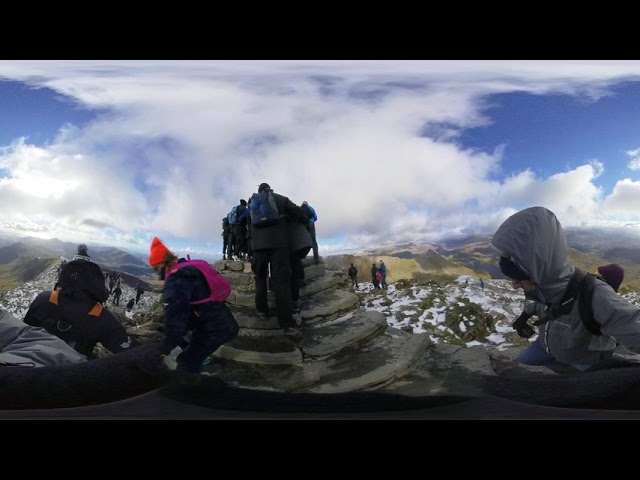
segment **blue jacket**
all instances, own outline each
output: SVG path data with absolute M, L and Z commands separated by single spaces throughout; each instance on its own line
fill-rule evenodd
M 315 210 L 311 205 L 307 204 L 307 206 L 312 213 L 313 215 L 313 217 L 309 219 L 309 222 L 313 222 L 314 223 L 316 222 L 318 218 Z

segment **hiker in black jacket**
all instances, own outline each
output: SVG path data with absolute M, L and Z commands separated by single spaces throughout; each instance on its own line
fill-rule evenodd
M 234 235 L 236 243 L 235 248 L 235 256 L 243 260 L 247 258 L 247 233 L 246 222 L 242 216 L 247 209 L 247 203 L 244 199 L 240 199 L 240 202 L 237 208 L 237 218 L 238 220 L 234 227 Z
M 302 339 L 302 334 L 297 327 L 292 315 L 291 280 L 291 269 L 289 245 L 287 235 L 286 220 L 271 225 L 259 227 L 252 226 L 252 270 L 255 276 L 256 289 L 255 296 L 255 303 L 258 316 L 262 318 L 268 318 L 269 308 L 267 296 L 267 280 L 269 269 L 271 274 L 271 282 L 274 290 L 278 321 L 285 334 L 295 339 Z M 296 221 L 304 225 L 308 224 L 308 218 L 304 211 L 287 197 L 279 194 L 273 193 L 280 216 L 286 216 L 287 221 Z M 271 188 L 266 182 L 259 185 L 258 193 Z
M 300 304 L 299 300 L 300 294 L 300 288 L 304 285 L 305 275 L 304 268 L 302 261 L 308 254 L 313 245 L 311 237 L 305 225 L 298 220 L 292 219 L 285 215 L 284 218 L 287 230 L 290 257 L 291 273 L 291 289 L 292 311 L 296 323 L 300 324 L 301 320 L 300 314 Z
M 227 216 L 225 216 L 222 220 L 223 232 L 222 230 L 223 244 L 223 260 L 226 260 L 227 256 L 227 252 L 229 240 L 229 236 L 230 228 L 229 222 Z
M 375 290 L 380 288 L 379 283 L 379 279 L 378 281 L 377 275 L 378 269 L 374 262 L 372 265 L 371 272 L 372 282 L 374 286 Z
M 117 317 L 99 303 L 88 299 L 78 299 L 78 296 L 70 295 L 63 286 L 62 290 L 47 291 L 40 293 L 31 304 L 23 321 L 29 325 L 46 329 L 49 333 L 55 335 L 63 340 L 78 352 L 90 358 L 94 358 L 93 351 L 95 346 L 100 343 L 110 352 L 117 353 L 137 345 L 128 335 L 124 327 Z
M 355 267 L 353 263 L 351 263 L 351 265 L 348 271 L 348 274 L 352 281 L 352 287 L 356 288 L 358 287 L 357 276 L 358 271 L 356 267 Z

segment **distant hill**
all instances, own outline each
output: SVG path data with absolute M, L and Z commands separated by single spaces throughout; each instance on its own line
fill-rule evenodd
M 63 242 L 58 239 L 43 239 L 32 237 L 16 237 L 6 236 L 0 236 L 0 291 L 4 291 L 15 287 L 36 277 L 46 269 L 60 262 L 61 258 L 71 259 L 77 252 L 77 244 L 69 242 Z M 96 246 L 89 248 L 89 253 L 93 260 L 105 271 L 117 271 L 122 273 L 123 278 L 127 285 L 134 287 L 140 281 L 139 277 L 147 277 L 154 274 L 153 270 L 139 258 L 129 253 L 116 248 Z
M 12 262 L 21 256 L 34 257 L 46 257 L 52 259 L 60 257 L 71 259 L 77 252 L 77 243 L 63 242 L 57 239 L 41 239 L 33 237 L 21 237 L 20 240 L 0 247 L 0 265 Z M 93 260 L 104 269 L 125 272 L 137 276 L 144 276 L 153 274 L 153 270 L 139 258 L 125 251 L 111 247 L 94 246 L 89 248 L 89 253 Z
M 490 245 L 491 235 L 479 235 L 445 241 L 440 244 L 427 244 L 423 245 L 409 244 L 388 245 L 354 255 L 339 255 L 325 258 L 326 262 L 345 271 L 352 261 L 359 271 L 359 278 L 369 281 L 372 262 L 379 265 L 379 260 L 383 259 L 387 266 L 390 281 L 423 277 L 437 279 L 446 279 L 461 275 L 469 275 L 481 278 L 505 279 L 499 269 L 497 251 Z M 589 228 L 590 229 L 565 229 L 570 258 L 574 266 L 588 272 L 595 272 L 598 266 L 617 262 L 625 268 L 625 278 L 620 291 L 640 291 L 640 249 L 628 246 L 640 243 L 640 236 L 632 229 L 613 229 L 609 230 Z
M 32 257 L 22 256 L 9 263 L 0 265 L 0 291 L 4 291 L 15 288 L 33 279 L 58 262 L 56 259 L 41 257 Z
M 402 279 L 414 279 L 419 281 L 432 280 L 441 283 L 450 282 L 462 275 L 466 275 L 489 278 L 486 272 L 469 268 L 465 266 L 451 261 L 443 257 L 433 250 L 429 249 L 421 254 L 417 254 L 412 258 L 404 258 L 393 255 L 384 255 L 365 253 L 354 255 L 337 255 L 325 257 L 324 260 L 328 267 L 346 272 L 352 262 L 358 270 L 358 280 L 363 281 L 371 281 L 371 267 L 374 263 L 378 268 L 380 260 L 384 260 L 387 270 L 387 278 L 388 284 Z M 407 250 L 401 249 L 397 251 L 388 250 L 389 253 L 403 254 Z

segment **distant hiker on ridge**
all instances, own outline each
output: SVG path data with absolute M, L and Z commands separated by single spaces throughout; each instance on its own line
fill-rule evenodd
M 372 283 L 374 285 L 374 289 L 380 289 L 378 277 L 377 275 L 378 271 L 376 266 L 374 262 L 372 265 L 371 271 Z
M 357 275 L 358 271 L 356 267 L 355 267 L 353 263 L 351 263 L 351 265 L 348 271 L 348 274 L 351 279 L 353 288 L 358 288 Z
M 378 271 L 381 275 L 381 277 L 380 284 L 382 288 L 386 290 L 387 289 L 386 276 L 387 275 L 386 266 L 383 260 L 380 260 L 380 265 L 378 269 Z

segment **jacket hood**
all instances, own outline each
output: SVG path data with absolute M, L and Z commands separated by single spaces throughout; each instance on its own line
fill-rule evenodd
M 543 207 L 530 207 L 511 216 L 498 228 L 490 243 L 500 251 L 502 256 L 508 257 L 518 265 L 529 277 L 537 287 L 542 296 L 541 300 L 546 303 L 552 303 L 560 299 L 574 270 L 569 260 L 568 249 L 562 227 L 554 213 Z

